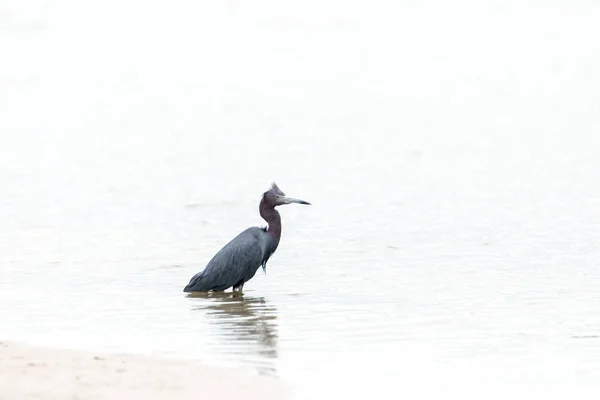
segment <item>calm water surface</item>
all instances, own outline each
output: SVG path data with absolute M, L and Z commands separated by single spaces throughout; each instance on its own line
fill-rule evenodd
M 584 2 L 552 6 L 510 2 L 483 8 L 459 1 L 452 8 L 376 3 L 368 9 L 355 4 L 324 2 L 292 10 L 274 2 L 207 6 L 181 1 L 168 9 L 140 8 L 133 2 L 108 3 L 100 9 L 59 1 L 34 10 L 11 0 L 0 15 L 0 38 L 7 61 L 0 68 L 0 187 L 0 338 L 61 346 L 165 354 L 246 368 L 283 379 L 298 399 L 425 393 L 437 398 L 459 395 L 590 393 L 600 389 L 600 180 L 599 47 L 598 8 Z M 249 226 L 261 224 L 257 201 L 273 179 L 289 195 L 311 201 L 312 207 L 281 206 L 284 236 L 264 275 L 261 270 L 246 286 L 244 295 L 185 296 L 183 287 L 227 241 Z

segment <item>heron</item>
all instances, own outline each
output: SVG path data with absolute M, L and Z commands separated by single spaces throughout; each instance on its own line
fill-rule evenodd
M 268 224 L 264 227 L 251 227 L 243 231 L 224 246 L 208 263 L 204 269 L 193 276 L 183 291 L 188 292 L 196 292 L 223 291 L 233 287 L 233 292 L 241 292 L 245 283 L 253 278 L 258 269 L 262 266 L 265 272 L 267 262 L 279 245 L 282 230 L 281 217 L 275 207 L 293 203 L 311 205 L 306 201 L 289 197 L 273 182 L 270 189 L 263 193 L 259 206 L 259 214 Z

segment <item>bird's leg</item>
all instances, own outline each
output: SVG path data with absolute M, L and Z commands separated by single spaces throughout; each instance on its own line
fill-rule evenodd
M 233 292 L 241 292 L 243 288 L 244 284 L 245 283 L 242 283 L 238 285 L 233 287 Z

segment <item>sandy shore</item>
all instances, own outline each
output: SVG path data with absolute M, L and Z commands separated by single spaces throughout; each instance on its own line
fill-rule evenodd
M 280 399 L 284 397 L 283 385 L 273 378 L 252 375 L 239 370 L 208 366 L 195 362 L 129 355 L 108 354 L 70 350 L 40 348 L 13 342 L 0 342 L 0 399 L 83 399 L 87 400 L 100 399 L 131 399 L 142 398 L 146 400 L 183 398 L 198 399 L 225 396 L 247 400 L 256 399 Z

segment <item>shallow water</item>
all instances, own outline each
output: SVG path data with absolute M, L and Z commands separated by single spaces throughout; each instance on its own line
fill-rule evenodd
M 600 389 L 600 305 L 599 301 L 600 150 L 598 6 L 584 2 L 563 4 L 506 2 L 484 6 L 467 2 L 416 4 L 309 2 L 294 10 L 276 2 L 212 5 L 178 2 L 165 9 L 133 2 L 104 2 L 101 8 L 66 2 L 7 2 L 0 11 L 0 44 L 5 55 L 0 66 L 0 185 L 5 195 L 0 199 L 0 337 L 61 346 L 169 354 L 248 368 L 283 379 L 298 399 L 420 393 L 440 398 L 471 395 L 581 393 Z M 273 179 L 289 195 L 310 201 L 312 206 L 282 206 L 283 234 L 278 251 L 245 287 L 244 296 L 187 297 L 181 290 L 221 246 L 248 226 L 263 224 L 258 215 L 258 200 Z

